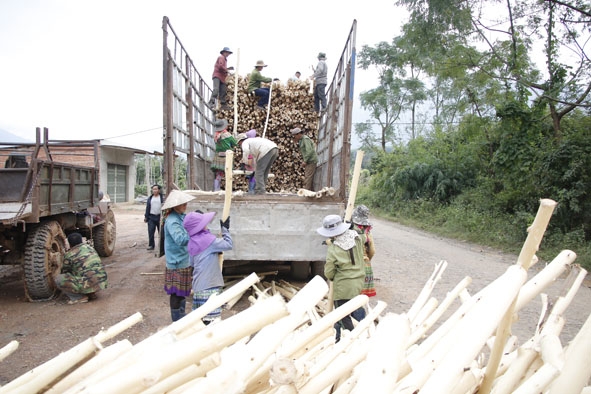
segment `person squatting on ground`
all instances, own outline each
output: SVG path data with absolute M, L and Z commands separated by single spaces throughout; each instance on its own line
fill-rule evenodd
M 364 249 L 363 250 L 364 254 L 363 256 L 365 264 L 365 280 L 363 289 L 360 293 L 371 297 L 376 296 L 376 291 L 374 283 L 374 278 L 371 260 L 375 254 L 375 246 L 372 234 L 371 233 L 372 226 L 369 220 L 369 209 L 364 205 L 359 205 L 354 209 L 352 216 L 352 223 L 353 230 L 365 235 Z
M 241 148 L 243 153 L 240 166 L 240 170 L 246 170 L 246 167 L 249 163 L 249 155 L 252 155 L 252 162 L 256 169 L 255 174 L 255 194 L 265 194 L 266 190 L 266 184 L 270 169 L 273 164 L 278 157 L 278 149 L 275 143 L 265 138 L 260 137 L 248 138 L 245 133 L 240 133 L 237 137 L 238 144 Z
M 220 56 L 216 60 L 212 77 L 213 83 L 213 89 L 211 97 L 208 103 L 210 109 L 214 107 L 216 98 L 218 98 L 221 104 L 221 109 L 226 110 L 230 109 L 226 102 L 227 90 L 226 79 L 229 70 L 234 70 L 234 67 L 227 67 L 227 59 L 229 55 L 233 53 L 228 47 L 224 47 L 220 52 Z
M 189 212 L 184 219 L 183 224 L 190 237 L 188 245 L 188 250 L 193 271 L 192 287 L 193 293 L 192 311 L 205 304 L 209 297 L 215 294 L 221 294 L 224 284 L 222 272 L 219 262 L 220 253 L 232 249 L 233 245 L 229 230 L 230 224 L 230 216 L 224 221 L 220 220 L 222 235 L 220 239 L 206 228 L 214 217 L 215 212 L 200 213 L 196 212 Z M 207 325 L 213 321 L 221 319 L 222 308 L 220 306 L 202 318 L 203 322 Z
M 90 245 L 84 242 L 81 234 L 75 232 L 68 235 L 67 239 L 70 248 L 64 255 L 61 273 L 55 276 L 54 280 L 57 288 L 67 295 L 69 304 L 85 303 L 92 299 L 96 299 L 96 292 L 108 288 L 108 278 L 99 256 L 95 249 Z
M 211 167 L 214 173 L 214 191 L 219 191 L 221 188 L 221 182 L 225 174 L 225 170 L 226 150 L 233 150 L 237 144 L 236 140 L 231 133 L 227 131 L 228 122 L 224 119 L 219 119 L 214 122 L 214 139 L 216 151 Z
M 365 277 L 363 254 L 364 235 L 350 229 L 350 224 L 343 222 L 339 215 L 328 215 L 323 220 L 322 227 L 318 228 L 316 232 L 329 239 L 325 242 L 328 244 L 324 272 L 325 277 L 333 282 L 333 290 L 334 308 L 339 307 L 360 294 L 363 288 Z M 339 342 L 341 334 L 341 329 L 344 328 L 350 331 L 354 328 L 351 317 L 359 321 L 365 318 L 365 310 L 361 307 L 343 318 L 335 324 L 336 336 L 334 341 Z
M 261 83 L 269 83 L 273 81 L 273 78 L 264 77 L 261 73 L 262 68 L 267 67 L 263 60 L 259 60 L 256 64 L 254 70 L 250 73 L 247 91 L 250 95 L 253 91 L 255 95 L 259 98 L 256 109 L 264 110 L 269 101 L 270 88 L 261 88 Z M 279 80 L 275 78 L 274 80 Z
M 313 182 L 318 160 L 316 150 L 316 146 L 313 140 L 303 133 L 300 128 L 295 128 L 290 130 L 290 131 L 298 145 L 303 160 L 305 172 L 303 188 L 307 190 L 313 190 Z
M 316 112 L 325 111 L 327 103 L 326 100 L 326 95 L 325 91 L 327 83 L 327 66 L 325 61 L 326 57 L 325 53 L 320 52 L 317 57 L 318 59 L 318 63 L 316 68 L 313 68 L 314 74 L 310 78 L 314 80 L 314 108 Z
M 152 251 L 155 247 L 154 235 L 156 230 L 160 231 L 160 227 L 161 209 L 164 199 L 161 193 L 161 185 L 154 184 L 151 188 L 151 196 L 147 198 L 144 220 L 148 227 L 148 246 L 147 250 Z
M 172 190 L 166 199 L 162 207 L 164 220 L 163 228 L 164 242 L 164 248 L 166 260 L 165 279 L 164 289 L 166 293 L 170 295 L 170 301 L 171 317 L 173 322 L 185 316 L 185 311 L 186 297 L 190 295 L 192 282 L 192 273 L 193 269 L 190 263 L 187 245 L 189 241 L 189 235 L 183 226 L 183 221 L 188 202 L 194 199 L 194 197 L 178 190 Z

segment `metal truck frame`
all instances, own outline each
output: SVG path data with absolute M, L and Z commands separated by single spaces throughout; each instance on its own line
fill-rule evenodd
M 59 293 L 52 277 L 60 272 L 66 247 L 66 236 L 72 232 L 78 232 L 91 241 L 100 256 L 110 256 L 114 250 L 116 238 L 116 228 L 115 217 L 108 202 L 102 201 L 102 194 L 98 189 L 99 162 L 98 141 L 49 141 L 47 128 L 43 129 L 44 139 L 40 139 L 41 129 L 36 128 L 36 144 L 0 143 L 0 160 L 6 164 L 0 170 L 0 265 L 23 265 L 25 294 L 29 301 L 43 301 L 52 299 Z M 56 161 L 57 157 L 77 157 L 78 161 L 89 162 L 88 166 Z
M 330 214 L 343 214 L 347 195 L 350 160 L 350 141 L 354 86 L 356 24 L 354 20 L 331 83 L 327 90 L 327 109 L 319 116 L 317 152 L 319 160 L 313 184 L 334 188 L 336 194 L 319 198 L 308 198 L 291 195 L 268 194 L 263 196 L 246 195 L 232 198 L 233 250 L 224 254 L 224 259 L 229 265 L 247 262 L 279 262 L 291 264 L 292 276 L 303 280 L 310 274 L 322 274 L 326 250 L 322 244 L 322 238 L 314 231 L 321 225 L 323 216 Z M 213 124 L 216 114 L 206 105 L 212 91 L 194 65 L 188 53 L 165 16 L 163 20 L 163 143 L 164 158 L 163 175 L 166 191 L 174 188 L 174 161 L 179 152 L 187 156 L 187 183 L 190 189 L 213 190 L 213 173 L 210 168 L 215 152 Z M 189 209 L 198 209 L 222 213 L 224 196 L 201 195 L 189 204 Z

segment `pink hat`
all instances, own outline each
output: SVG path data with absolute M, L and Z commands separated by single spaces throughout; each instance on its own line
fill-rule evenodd
M 217 212 L 207 212 L 202 214 L 195 212 L 189 212 L 185 217 L 183 221 L 183 226 L 191 236 L 196 234 L 203 230 L 212 220 L 216 213 Z
M 249 131 L 245 133 L 248 138 L 255 138 L 257 134 L 256 129 L 253 129 L 249 130 Z

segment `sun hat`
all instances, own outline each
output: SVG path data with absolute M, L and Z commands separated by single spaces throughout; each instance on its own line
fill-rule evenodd
M 316 57 L 319 59 L 326 59 L 326 54 L 322 52 L 319 52 L 318 56 Z
M 223 119 L 218 119 L 213 123 L 214 129 L 214 131 L 221 131 L 227 128 L 228 124 L 227 120 Z
M 263 60 L 258 60 L 256 63 L 255 67 L 267 67 L 267 66 Z
M 196 234 L 203 230 L 212 220 L 216 213 L 217 212 L 208 212 L 204 213 L 190 212 L 185 217 L 183 221 L 183 226 L 191 236 Z
M 161 208 L 162 210 L 172 208 L 186 203 L 196 198 L 192 196 L 179 190 L 172 190 L 167 197 L 164 203 Z
M 339 215 L 327 215 L 323 220 L 323 226 L 318 228 L 317 231 L 320 235 L 327 237 L 334 237 L 343 234 L 350 227 L 349 224 L 343 222 L 343 221 Z
M 352 222 L 358 225 L 371 226 L 371 222 L 369 220 L 369 212 L 370 212 L 367 206 L 363 205 L 358 205 L 355 209 L 352 214 Z
M 250 130 L 245 133 L 244 133 L 247 137 L 248 138 L 255 138 L 256 136 L 256 129 L 252 129 Z
M 296 128 L 290 130 L 290 133 L 294 135 L 301 133 L 302 131 L 301 129 L 296 127 Z
M 229 52 L 230 54 L 234 53 L 227 47 L 224 47 L 220 52 L 220 54 L 223 54 L 223 52 Z
M 248 138 L 249 137 L 245 134 L 247 133 L 241 133 L 237 135 L 236 139 L 237 143 L 238 143 Z

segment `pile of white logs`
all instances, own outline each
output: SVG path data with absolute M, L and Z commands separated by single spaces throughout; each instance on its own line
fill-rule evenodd
M 516 264 L 509 267 L 505 273 L 474 295 L 468 294 L 469 276 L 460 281 L 440 303 L 430 295 L 444 272 L 447 262 L 440 262 L 409 310 L 402 314 L 384 313 L 386 305 L 382 300 L 369 307 L 367 296 L 360 295 L 338 308 L 328 312 L 327 294 L 329 288 L 323 279 L 315 277 L 300 290 L 278 283 L 259 283 L 259 276 L 251 274 L 182 319 L 134 345 L 124 340 L 103 347 L 106 341 L 140 319 L 137 314 L 67 351 L 0 388 L 0 393 L 213 393 L 439 393 L 590 393 L 591 388 L 586 387 L 591 374 L 591 318 L 587 321 L 566 348 L 561 347 L 559 335 L 564 324 L 563 313 L 576 293 L 586 272 L 572 264 L 576 256 L 572 251 L 564 251 L 535 276 L 527 281 L 527 269 L 536 261 L 535 253 L 554 207 L 552 200 L 543 200 L 540 209 Z M 540 294 L 567 270 L 571 271 L 570 287 L 549 308 L 545 302 L 538 325 L 532 328 L 532 336 L 519 341 L 509 333 L 512 322 L 521 309 Z M 252 288 L 251 306 L 222 321 L 205 326 L 200 319 L 220 305 L 231 304 L 245 293 Z M 362 305 L 368 308 L 367 317 L 358 323 L 352 332 L 344 331 L 340 341 L 335 344 L 333 324 Z M 460 304 L 455 311 L 447 311 L 452 304 Z

